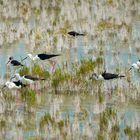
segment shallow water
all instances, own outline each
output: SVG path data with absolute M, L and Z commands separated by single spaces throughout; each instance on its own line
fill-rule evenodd
M 58 94 L 53 93 L 50 89 L 45 89 L 45 91 L 37 90 L 35 96 L 35 100 L 32 105 L 31 100 L 23 99 L 20 91 L 12 91 L 13 96 L 8 98 L 4 99 L 1 95 L 0 104 L 0 116 L 1 126 L 0 139 L 10 140 L 11 139 L 65 139 L 57 126 L 50 125 L 42 126 L 43 131 L 40 130 L 40 123 L 43 116 L 47 113 L 51 115 L 55 119 L 55 123 L 60 120 L 61 120 L 70 122 L 65 127 L 67 134 L 66 139 L 97 139 L 97 136 L 100 131 L 100 116 L 110 108 L 116 111 L 117 120 L 113 122 L 108 118 L 109 122 L 106 135 L 104 135 L 104 139 L 109 139 L 110 133 L 113 134 L 111 130 L 112 126 L 117 123 L 119 127 L 118 139 L 123 140 L 128 139 L 129 136 L 124 133 L 124 131 L 127 126 L 134 130 L 138 127 L 140 130 L 140 123 L 139 90 L 139 84 L 140 76 L 139 72 L 133 70 L 128 73 L 128 69 L 130 68 L 132 63 L 136 62 L 139 58 L 140 48 L 140 18 L 139 1 L 134 2 L 134 5 L 129 4 L 132 2 L 125 3 L 125 1 L 113 2 L 113 5 L 107 4 L 104 0 L 100 2 L 94 1 L 88 1 L 87 3 L 83 0 L 81 2 L 77 1 L 73 3 L 64 0 L 58 4 L 62 8 L 59 16 L 59 20 L 57 21 L 55 10 L 60 10 L 58 9 L 52 10 L 52 12 L 47 11 L 47 16 L 43 14 L 43 6 L 40 14 L 37 13 L 37 9 L 34 9 L 34 13 L 27 12 L 27 17 L 15 18 L 11 18 L 11 17 L 1 20 L 0 26 L 1 36 L 9 33 L 9 38 L 3 37 L 4 41 L 0 40 L 1 45 L 0 50 L 0 71 L 1 85 L 10 78 L 4 74 L 10 73 L 10 77 L 13 75 L 6 64 L 8 60 L 9 56 L 14 56 L 15 59 L 20 60 L 25 57 L 27 53 L 31 52 L 34 54 L 41 53 L 45 51 L 62 54 L 59 58 L 54 60 L 57 62 L 56 69 L 62 66 L 62 63 L 68 62 L 69 70 L 72 71 L 71 66 L 72 63 L 80 63 L 81 60 L 90 58 L 94 61 L 99 57 L 103 57 L 103 65 L 95 68 L 94 71 L 100 73 L 104 71 L 115 73 L 116 72 L 130 77 L 130 83 L 126 82 L 128 78 L 104 82 L 101 93 L 104 99 L 100 104 L 98 95 L 92 87 L 98 86 L 89 82 L 91 89 L 88 93 L 84 93 L 73 91 L 73 93 L 67 93 L 66 91 L 62 91 Z M 57 33 L 62 28 L 67 31 L 74 30 L 87 33 L 86 37 L 78 37 L 74 38 L 69 36 L 61 31 L 58 35 Z M 113 22 L 114 17 L 115 27 L 110 27 L 103 25 L 103 30 L 97 30 L 97 26 L 102 19 L 108 21 L 108 24 Z M 14 36 L 12 30 L 15 25 L 20 32 Z M 46 9 L 56 4 L 56 1 L 53 1 L 46 5 Z M 131 27 L 132 31 L 127 32 L 126 25 Z M 7 30 L 3 32 L 3 24 L 7 25 Z M 115 86 L 120 86 L 121 90 L 115 91 Z M 30 66 L 30 61 L 24 61 L 25 65 Z M 53 29 L 54 33 L 51 34 L 47 29 Z M 46 69 L 50 70 L 49 66 L 45 61 Z M 127 23 L 120 28 L 117 26 L 123 23 Z M 54 37 L 58 38 L 55 44 Z M 33 0 L 30 4 L 34 5 Z M 74 8 L 77 3 L 77 7 L 75 10 Z M 112 88 L 111 96 L 109 95 Z M 133 10 L 135 14 L 133 17 Z M 75 12 L 77 14 L 71 14 Z M 135 87 L 131 87 L 132 84 Z M 133 91 L 135 93 L 129 93 Z

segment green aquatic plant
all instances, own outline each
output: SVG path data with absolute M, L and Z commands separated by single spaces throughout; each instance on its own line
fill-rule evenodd
M 76 75 L 79 76 L 89 74 L 92 70 L 93 72 L 93 70 L 95 67 L 95 62 L 90 59 L 88 60 L 81 60 L 79 68 L 77 68 Z
M 41 12 L 41 10 L 37 8 L 35 8 L 34 7 L 33 12 L 36 16 L 39 16 Z
M 64 127 L 64 122 L 65 121 L 61 120 L 57 122 L 57 124 L 60 130 Z
M 99 93 L 98 97 L 99 99 L 99 103 L 103 103 L 104 102 L 104 98 L 103 94 Z
M 52 86 L 55 90 L 56 91 L 58 87 L 59 86 L 60 86 L 65 82 L 69 80 L 70 80 L 71 77 L 70 74 L 63 71 L 62 70 L 61 68 L 57 68 L 59 69 L 55 69 L 57 70 L 53 73 L 52 80 L 51 84 Z
M 113 5 L 113 0 L 107 0 L 107 4 L 109 5 Z
M 97 65 L 103 64 L 103 58 L 102 57 L 98 57 L 95 62 L 95 64 L 99 64 Z M 100 53 L 100 55 L 101 55 L 101 54 Z
M 96 29 L 102 31 L 102 30 L 109 29 L 113 28 L 113 23 L 111 23 L 105 20 L 101 20 L 100 23 L 99 21 L 96 27 Z
M 55 46 L 56 45 L 58 41 L 58 38 L 56 36 L 53 38 L 53 42 Z
M 26 102 L 29 107 L 32 106 L 34 106 L 36 102 L 36 92 L 34 90 L 27 88 L 23 88 L 25 89 L 22 89 L 21 93 L 22 99 Z
M 14 101 L 15 101 L 15 96 L 12 95 L 10 90 L 8 90 L 4 92 L 3 96 L 6 102 L 10 103 Z
M 7 127 L 6 126 L 6 120 L 2 119 L 1 121 L 0 119 L 0 129 Z
M 22 76 L 30 74 L 30 69 L 27 67 L 22 67 L 19 72 L 20 75 Z
M 37 64 L 34 64 L 32 68 L 32 74 L 40 77 L 41 79 L 41 77 L 46 79 L 50 77 L 50 76 L 49 72 L 41 68 L 41 66 Z
M 118 124 L 114 124 L 116 125 L 113 125 L 110 131 L 110 138 L 113 139 L 119 139 L 119 133 L 120 129 Z
M 116 124 L 112 126 L 111 131 L 113 133 L 119 133 L 120 130 L 119 125 Z
M 96 140 L 104 140 L 104 136 L 102 132 L 99 131 L 97 135 L 97 136 Z
M 41 117 L 40 121 L 39 125 L 40 123 L 40 129 L 41 129 L 46 125 L 53 124 L 54 122 L 54 121 L 51 117 L 49 113 L 47 113 L 42 117 Z
M 114 29 L 118 30 L 122 28 L 122 27 L 126 28 L 126 29 L 128 33 L 132 32 L 132 25 L 129 25 L 124 22 L 120 24 L 116 24 L 113 22 L 111 22 L 107 20 L 102 20 L 98 22 L 96 26 L 96 28 L 97 30 L 102 31 L 108 29 Z
M 99 124 L 100 128 L 100 131 L 104 131 L 107 130 L 108 126 L 108 118 L 105 113 L 104 111 L 101 115 L 100 113 L 100 120 Z
M 19 122 L 16 124 L 18 128 L 22 128 L 23 126 L 24 125 L 20 122 Z
M 62 35 L 66 35 L 68 31 L 68 29 L 64 27 L 62 28 L 60 28 L 59 31 Z
M 124 130 L 125 135 L 129 135 L 128 136 L 132 134 L 132 130 L 131 127 L 127 126 Z
M 51 29 L 47 29 L 47 33 L 50 35 L 53 35 L 54 31 Z
M 139 139 L 140 137 L 140 128 L 138 126 L 134 129 L 133 130 L 130 126 L 126 126 L 126 128 L 124 130 L 125 136 L 126 134 L 129 138 L 130 139 Z

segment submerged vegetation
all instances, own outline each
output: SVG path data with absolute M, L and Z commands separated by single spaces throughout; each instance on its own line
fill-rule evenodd
M 44 0 L 0 0 L 0 49 L 7 49 L 0 51 L 0 62 L 2 65 L 0 71 L 6 81 L 11 76 L 11 72 L 7 71 L 7 66 L 5 73 L 3 72 L 5 56 L 12 55 L 16 56 L 29 52 L 36 54 L 44 52 L 49 53 L 54 52 L 62 55 L 56 60 L 55 68 L 51 71 L 51 65 L 47 66 L 44 62 L 36 63 L 31 63 L 31 68 L 23 62 L 24 66 L 18 71 L 21 76 L 30 75 L 38 77 L 46 80 L 36 81 L 22 89 L 14 90 L 8 89 L 0 90 L 0 139 L 28 139 L 71 140 L 86 140 L 91 139 L 100 140 L 109 139 L 113 140 L 122 139 L 140 139 L 139 110 L 140 101 L 139 84 L 139 78 L 135 77 L 140 75 L 136 70 L 131 75 L 128 71 L 129 67 L 134 60 L 138 59 L 139 53 L 139 27 L 140 15 L 139 0 L 131 0 L 127 1 L 123 0 L 118 1 L 112 0 L 101 1 L 97 0 Z M 99 74 L 106 70 L 108 72 L 114 72 L 124 74 L 127 78 L 109 81 L 97 81 L 90 78 L 93 72 Z M 67 33 L 73 30 L 86 35 L 79 37 L 70 37 Z M 0 82 L 4 84 L 5 80 Z M 16 45 L 19 48 L 16 50 Z
M 100 57 L 95 60 L 88 59 L 82 60 L 78 63 L 72 63 L 72 72 L 70 71 L 68 66 L 57 67 L 54 72 L 48 72 L 44 70 L 44 68 L 37 64 L 33 64 L 30 68 L 26 67 L 21 68 L 19 73 L 23 76 L 29 74 L 35 75 L 47 79 L 41 84 L 35 83 L 19 90 L 16 94 L 20 94 L 22 103 L 24 101 L 24 108 L 28 113 L 33 115 L 38 102 L 47 101 L 44 99 L 39 99 L 40 94 L 47 94 L 46 90 L 52 94 L 53 92 L 57 93 L 58 97 L 53 99 L 53 96 L 49 101 L 50 107 L 49 111 L 44 113 L 40 116 L 37 124 L 39 133 L 49 135 L 50 132 L 52 138 L 57 138 L 57 134 L 61 138 L 65 139 L 69 138 L 74 139 L 78 137 L 81 138 L 89 138 L 93 135 L 94 130 L 92 127 L 92 123 L 96 118 L 98 121 L 96 133 L 94 136 L 95 139 L 103 139 L 109 137 L 112 139 L 118 139 L 121 132 L 120 123 L 117 112 L 118 112 L 116 107 L 110 106 L 110 107 L 106 105 L 106 96 L 105 94 L 109 92 L 105 90 L 103 81 L 89 80 L 89 79 L 93 71 L 94 71 L 98 68 L 100 68 L 103 63 L 103 59 Z M 71 114 L 65 116 L 65 119 L 63 119 L 63 115 L 61 114 L 60 109 L 62 101 L 61 96 L 62 91 L 70 96 L 75 94 L 79 95 L 74 99 L 73 104 L 75 107 L 74 111 L 73 122 L 71 119 Z M 89 94 L 87 97 L 92 95 L 91 91 L 94 91 L 94 97 L 97 103 L 94 109 L 90 112 L 81 105 L 86 95 Z M 124 130 L 125 135 L 131 138 L 139 138 L 139 127 L 134 130 L 130 129 L 132 128 L 128 126 Z M 120 98 L 120 92 L 127 90 L 123 87 L 121 88 L 117 86 L 113 90 L 109 97 L 112 102 L 114 98 Z M 13 104 L 16 99 L 12 91 L 2 93 L 5 101 Z M 23 120 L 19 120 L 16 126 L 21 129 L 25 126 Z M 2 127 L 1 129 L 5 129 L 7 123 L 3 120 L 0 119 Z M 9 104 L 6 104 L 7 108 L 10 112 L 13 107 Z M 92 118 L 91 113 L 95 114 L 99 117 Z M 29 124 L 29 129 L 36 127 L 32 124 L 32 128 Z M 80 128 L 80 125 L 84 125 L 86 128 Z M 132 96 L 133 95 L 129 95 L 131 100 Z M 133 87 L 132 90 L 136 88 L 137 87 Z M 114 102 L 116 106 L 117 104 Z

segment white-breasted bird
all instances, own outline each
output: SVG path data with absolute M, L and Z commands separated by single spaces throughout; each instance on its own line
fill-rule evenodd
M 119 78 L 126 77 L 123 75 L 116 74 L 110 73 L 106 73 L 106 72 L 105 70 L 102 74 L 98 75 L 95 73 L 94 72 L 90 78 L 91 80 L 93 78 L 97 80 L 109 80 Z
M 33 61 L 40 60 L 45 60 L 49 59 L 53 57 L 60 56 L 59 54 L 50 54 L 40 53 L 42 54 L 38 54 L 34 56 L 31 54 L 27 54 L 27 58 L 26 56 L 23 60 L 27 59 L 28 58 L 32 59 Z
M 9 63 L 13 66 L 25 66 L 18 61 L 13 59 L 15 58 L 12 56 L 10 57 L 9 58 L 9 62 L 8 60 L 7 65 Z
M 20 89 L 22 87 L 26 87 L 26 85 L 22 83 L 22 82 L 18 80 L 19 81 L 7 81 L 2 88 L 3 89 L 6 87 L 10 89 Z
M 32 84 L 34 81 L 45 80 L 44 78 L 41 78 L 29 75 L 20 76 L 20 75 L 21 74 L 18 73 L 14 74 L 14 75 L 11 79 L 11 81 L 14 77 L 15 78 L 23 83 L 28 84 Z
M 140 68 L 140 60 L 137 61 L 137 66 L 139 66 Z
M 140 60 L 136 61 L 138 62 L 132 64 L 129 70 L 129 71 L 133 69 L 138 70 L 140 70 Z

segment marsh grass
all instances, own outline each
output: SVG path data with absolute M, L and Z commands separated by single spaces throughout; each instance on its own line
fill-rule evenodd
M 134 139 L 139 139 L 140 137 L 140 128 L 138 127 L 137 127 L 134 129 L 133 130 L 130 126 L 126 126 L 126 128 L 124 130 L 125 135 L 129 137 L 131 139 L 136 138 Z
M 44 70 L 40 65 L 36 64 L 34 64 L 31 69 L 31 73 L 34 75 L 39 76 L 41 78 L 45 78 L 46 79 L 50 77 L 50 75 L 49 71 Z
M 120 129 L 119 124 L 116 124 L 112 126 L 110 132 L 110 138 L 113 139 L 119 139 L 119 135 Z
M 76 74 L 78 77 L 82 75 L 83 76 L 90 73 L 90 72 L 94 70 L 96 62 L 95 62 L 90 59 L 88 60 L 81 60 L 79 68 L 77 68 Z M 97 61 L 97 63 L 98 63 L 98 62 Z
M 76 30 L 80 32 L 84 30 L 92 37 L 94 42 L 92 44 L 86 43 L 87 45 L 97 45 L 95 52 L 91 52 L 92 55 L 99 56 L 95 61 L 86 59 L 77 64 L 73 64 L 74 66 L 71 73 L 67 68 L 57 68 L 55 72 L 51 73 L 45 70 L 37 64 L 31 66 L 31 69 L 24 67 L 20 72 L 21 76 L 28 74 L 44 78 L 49 80 L 42 82 L 45 86 L 41 92 L 47 94 L 46 89 L 50 88 L 52 96 L 54 91 L 61 90 L 59 94 L 68 96 L 65 90 L 69 91 L 70 96 L 87 96 L 93 91 L 94 101 L 102 105 L 105 101 L 105 104 L 112 102 L 116 107 L 108 107 L 102 112 L 95 114 L 92 109 L 88 112 L 85 108 L 84 103 L 88 105 L 88 101 L 81 103 L 82 98 L 76 100 L 74 105 L 72 107 L 78 112 L 73 112 L 70 107 L 67 114 L 64 110 L 64 108 L 58 109 L 56 114 L 52 117 L 50 112 L 54 109 L 48 109 L 48 107 L 42 103 L 38 110 L 33 115 L 22 108 L 22 106 L 12 95 L 10 90 L 3 95 L 7 104 L 14 103 L 19 105 L 13 108 L 13 112 L 19 112 L 24 115 L 24 127 L 20 123 L 15 126 L 14 122 L 16 114 L 12 115 L 8 121 L 6 114 L 4 117 L 0 114 L 4 119 L 1 119 L 0 124 L 0 129 L 6 128 L 1 139 L 8 138 L 22 139 L 24 137 L 31 136 L 25 139 L 86 139 L 84 140 L 93 139 L 102 140 L 107 139 L 105 135 L 109 135 L 109 138 L 113 140 L 118 139 L 121 134 L 119 126 L 121 122 L 118 118 L 117 112 L 121 112 L 121 101 L 119 97 L 120 93 L 126 98 L 124 105 L 131 103 L 139 105 L 139 85 L 135 85 L 131 80 L 130 73 L 126 76 L 127 80 L 122 82 L 118 81 L 117 87 L 113 88 L 113 93 L 106 102 L 106 96 L 104 93 L 109 94 L 105 90 L 104 82 L 93 80 L 89 81 L 88 78 L 94 69 L 99 74 L 105 67 L 109 69 L 107 64 L 103 58 L 106 57 L 106 52 L 109 49 L 104 46 L 112 46 L 111 51 L 120 52 L 119 47 L 126 47 L 132 56 L 131 47 L 133 43 L 133 50 L 139 45 L 139 35 L 135 24 L 139 19 L 139 0 L 125 1 L 112 1 L 114 0 L 100 1 L 84 0 L 71 1 L 63 0 L 48 1 L 44 0 L 36 1 L 35 6 L 30 5 L 35 1 L 23 2 L 9 3 L 10 1 L 1 0 L 0 13 L 2 13 L 0 18 L 2 23 L 6 23 L 6 30 L 1 29 L 0 43 L 4 46 L 10 42 L 10 45 L 16 41 L 23 39 L 28 42 L 28 46 L 34 50 L 43 48 L 42 43 L 47 50 L 48 44 L 53 48 L 50 49 L 55 50 L 58 46 L 62 46 L 62 50 L 65 49 L 65 45 L 77 47 L 79 42 L 77 38 L 69 38 L 66 33 L 71 30 Z M 36 106 L 36 89 L 23 88 L 21 90 L 22 104 L 26 105 L 30 108 Z M 124 133 L 128 139 L 139 139 L 140 135 L 140 128 L 133 128 L 133 124 L 124 128 Z M 15 28 L 14 33 L 10 26 L 14 24 L 13 20 L 16 21 L 16 27 L 19 27 L 18 21 L 23 20 L 22 32 L 20 28 Z M 85 123 L 93 125 L 95 122 L 95 126 L 89 127 L 93 133 L 89 133 Z M 42 115 L 44 109 L 47 113 L 38 120 L 36 119 L 37 114 Z M 120 72 L 124 70 L 120 67 L 112 70 L 115 72 Z M 39 120 L 39 128 L 45 132 L 38 134 L 38 122 Z M 15 5 L 17 11 L 14 15 L 14 10 L 10 9 Z M 118 96 L 117 100 L 112 100 L 113 96 Z M 20 127 L 22 131 L 21 138 L 18 127 Z M 42 94 L 40 98 L 44 98 L 44 101 L 48 101 Z M 85 42 L 86 36 L 80 39 Z M 93 128 L 97 126 L 101 127 L 98 130 Z M 127 84 L 129 84 L 129 88 L 125 89 Z M 38 86 L 42 90 L 42 84 Z M 63 119 L 65 113 L 68 115 Z M 68 104 L 64 103 L 65 108 Z M 119 110 L 114 109 L 118 106 Z M 41 13 L 44 9 L 44 15 Z M 36 25 L 31 27 L 32 23 Z M 43 29 L 39 30 L 38 26 Z M 11 37 L 15 38 L 11 41 Z M 126 70 L 124 74 L 128 74 Z M 5 78 L 9 79 L 9 75 Z M 111 124 L 110 130 L 109 127 L 110 122 Z M 16 138 L 16 130 L 18 134 Z M 135 32 L 131 34 L 132 30 Z M 57 104 L 55 104 L 57 109 Z
M 3 92 L 3 96 L 6 102 L 9 103 L 16 101 L 15 100 L 15 95 L 14 97 L 10 90 L 5 91 Z
M 20 69 L 19 74 L 22 76 L 31 74 L 30 73 L 30 69 L 27 67 L 22 67 L 24 68 Z
M 22 88 L 21 95 L 21 96 L 24 102 L 26 102 L 28 107 L 34 106 L 36 103 L 36 92 L 33 90 L 28 88 L 24 88 L 23 90 Z
M 90 59 L 86 60 L 81 60 L 80 64 L 78 65 L 76 64 L 72 64 L 72 67 L 73 71 L 74 72 L 70 73 L 67 68 L 68 67 L 58 68 L 56 70 L 51 77 L 52 82 L 51 83 L 52 88 L 54 88 L 56 92 L 58 88 L 59 89 L 69 89 L 71 90 L 72 88 L 75 89 L 75 87 L 79 89 L 81 88 L 83 90 L 87 90 L 88 86 L 88 78 L 91 73 L 94 69 L 96 65 L 100 65 L 102 63 L 102 59 L 100 58 L 95 61 L 95 62 Z
M 118 24 L 105 20 L 101 20 L 101 21 L 97 23 L 96 28 L 97 30 L 102 31 L 108 29 L 120 30 L 121 28 L 125 27 L 128 33 L 131 32 L 132 32 L 132 26 L 130 25 L 128 25 L 125 23 L 124 22 L 120 24 Z
M 1 127 L 0 128 L 1 130 L 5 128 L 6 128 L 6 120 L 2 119 L 0 121 L 0 125 Z
M 51 117 L 49 113 L 46 113 L 40 120 L 40 124 L 39 122 L 41 131 L 43 127 L 44 129 L 44 126 L 51 124 L 51 126 L 54 122 L 54 121 Z

